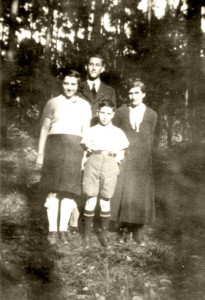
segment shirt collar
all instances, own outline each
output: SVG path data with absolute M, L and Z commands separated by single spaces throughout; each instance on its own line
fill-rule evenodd
M 79 97 L 75 95 L 73 97 L 69 99 L 64 96 L 66 95 L 62 95 L 65 100 L 68 101 L 73 102 L 71 103 L 76 103 L 77 102 Z
M 95 88 L 97 92 L 99 89 L 100 84 L 101 82 L 99 78 L 95 80 L 89 80 L 88 78 L 87 82 L 89 86 L 90 90 L 92 90 L 93 84 L 95 84 Z
M 108 125 L 104 126 L 102 124 L 101 125 L 99 121 L 98 126 L 98 127 L 109 130 L 110 127 L 113 127 L 112 120 Z

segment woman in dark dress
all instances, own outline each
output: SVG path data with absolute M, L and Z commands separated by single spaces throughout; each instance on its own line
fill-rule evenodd
M 117 185 L 114 196 L 111 201 L 111 220 L 119 222 L 119 241 L 124 242 L 128 236 L 132 235 L 134 241 L 142 245 L 144 244 L 143 237 L 143 231 L 144 225 L 153 222 L 155 218 L 154 185 L 152 170 L 152 147 L 153 141 L 157 118 L 156 112 L 146 106 L 143 102 L 145 95 L 145 86 L 139 79 L 129 80 L 128 87 L 128 92 L 129 102 L 118 109 L 113 120 L 113 124 L 119 127 L 124 131 L 128 138 L 130 145 L 127 150 L 124 161 L 122 163 Z
M 52 244 L 58 243 L 58 237 L 62 243 L 68 243 L 67 238 L 67 232 L 68 224 L 72 210 L 77 207 L 76 202 L 81 196 L 81 163 L 83 155 L 83 150 L 80 144 L 83 134 L 90 125 L 91 115 L 91 109 L 89 103 L 76 95 L 80 78 L 80 74 L 72 69 L 64 78 L 62 86 L 62 94 L 48 101 L 43 112 L 43 123 L 40 135 L 37 162 L 37 166 L 42 166 L 41 179 L 41 185 L 43 189 L 48 195 L 44 206 L 47 208 L 47 214 L 49 226 L 48 241 Z M 59 215 L 59 229 L 58 226 L 58 213 Z

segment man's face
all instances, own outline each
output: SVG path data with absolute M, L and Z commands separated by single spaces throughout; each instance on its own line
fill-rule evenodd
M 70 98 L 76 94 L 78 87 L 78 83 L 77 78 L 73 77 L 66 76 L 63 81 L 63 85 L 62 83 L 64 93 L 67 98 Z
M 112 108 L 110 107 L 104 106 L 99 109 L 98 114 L 99 120 L 101 125 L 105 126 L 109 124 L 114 116 L 114 112 Z
M 86 69 L 87 69 L 89 79 L 94 80 L 98 78 L 99 78 L 100 74 L 104 71 L 104 66 L 101 58 L 93 57 L 92 56 L 89 60 L 88 64 Z
M 142 103 L 145 96 L 145 93 L 142 92 L 140 88 L 141 87 L 134 87 L 130 89 L 128 93 L 129 99 L 132 106 L 137 106 Z

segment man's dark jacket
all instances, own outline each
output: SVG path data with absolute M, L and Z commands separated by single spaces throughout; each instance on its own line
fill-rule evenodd
M 80 97 L 86 100 L 90 103 L 93 117 L 95 117 L 96 116 L 98 107 L 100 103 L 104 100 L 111 100 L 114 104 L 116 107 L 116 99 L 115 90 L 111 87 L 105 84 L 101 81 L 98 92 L 97 93 L 95 99 L 93 96 L 92 91 L 91 91 L 87 82 L 86 80 L 85 83 L 84 81 L 80 87 L 79 92 L 80 93 L 78 93 Z

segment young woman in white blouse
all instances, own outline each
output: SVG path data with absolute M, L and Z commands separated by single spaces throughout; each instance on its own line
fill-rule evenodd
M 48 101 L 43 112 L 43 123 L 40 135 L 37 160 L 37 165 L 42 166 L 41 179 L 41 185 L 43 189 L 48 195 L 44 206 L 47 208 L 47 214 L 49 226 L 48 241 L 52 244 L 56 244 L 59 240 L 63 243 L 68 244 L 68 239 L 67 230 L 70 217 L 72 210 L 77 206 L 77 202 L 81 195 L 81 163 L 83 155 L 83 150 L 80 145 L 83 134 L 90 125 L 91 115 L 91 111 L 89 103 L 76 95 L 78 88 L 78 84 L 80 80 L 80 75 L 76 70 L 71 70 L 64 78 L 62 86 L 62 94 Z M 59 229 L 58 226 L 58 213 L 59 215 Z

